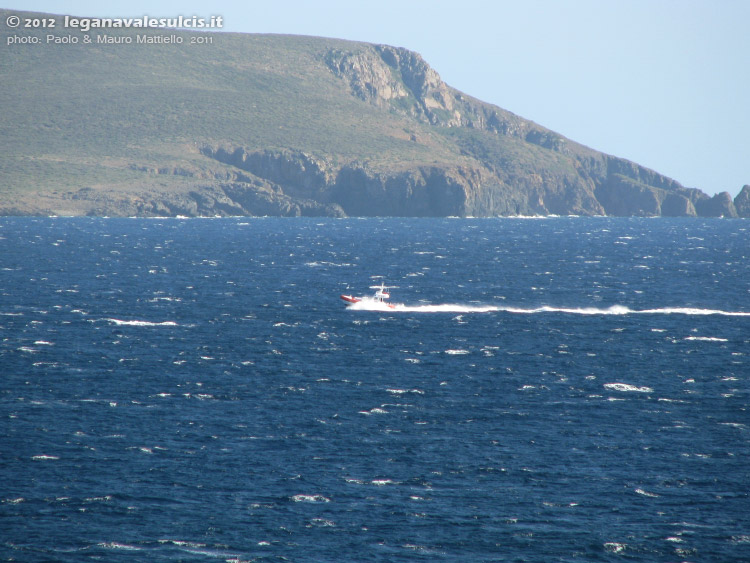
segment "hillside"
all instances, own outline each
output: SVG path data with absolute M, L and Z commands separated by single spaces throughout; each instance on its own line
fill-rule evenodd
M 449 87 L 418 54 L 401 48 L 313 37 L 193 32 L 158 29 L 110 29 L 85 33 L 63 27 L 60 15 L 53 29 L 8 29 L 7 15 L 33 15 L 0 10 L 0 105 L 0 214 L 160 216 L 168 215 L 476 216 L 557 214 L 647 216 L 738 216 L 750 216 L 750 186 L 733 201 L 727 193 L 710 196 L 631 162 L 592 150 L 527 120 Z M 60 43 L 73 36 L 78 43 Z

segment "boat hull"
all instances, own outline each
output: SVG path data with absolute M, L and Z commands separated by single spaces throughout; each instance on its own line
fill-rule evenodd
M 346 302 L 352 304 L 361 302 L 363 299 L 361 298 L 343 294 L 339 297 Z M 380 300 L 376 301 L 392 309 L 396 308 L 395 304 L 390 303 Z

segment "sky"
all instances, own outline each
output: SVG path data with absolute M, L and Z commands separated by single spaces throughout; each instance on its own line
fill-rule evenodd
M 446 83 L 470 95 L 499 106 L 594 149 L 636 162 L 710 195 L 727 190 L 734 197 L 750 179 L 750 0 L 372 0 L 365 2 L 357 0 L 246 0 L 242 1 L 204 0 L 111 0 L 0 0 L 2 8 L 96 17 L 132 17 L 223 16 L 225 32 L 302 34 L 387 44 L 411 49 L 421 54 Z

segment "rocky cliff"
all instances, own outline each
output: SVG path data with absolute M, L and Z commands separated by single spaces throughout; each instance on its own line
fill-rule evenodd
M 418 216 L 580 215 L 750 217 L 750 189 L 747 185 L 733 202 L 727 192 L 712 197 L 629 161 L 595 151 L 499 107 L 482 102 L 445 84 L 436 71 L 418 54 L 403 48 L 315 38 L 215 33 L 211 49 L 191 50 L 185 45 L 109 48 L 94 43 L 85 48 L 62 49 L 41 43 L 37 49 L 9 48 L 1 69 L 8 111 L 0 117 L 0 169 L 6 171 L 0 189 L 0 214 L 149 215 Z M 191 32 L 177 32 L 189 45 Z
M 499 108 L 474 99 L 448 87 L 419 55 L 404 49 L 378 45 L 369 50 L 357 52 L 330 51 L 325 59 L 331 70 L 348 84 L 351 94 L 367 102 L 439 127 L 470 129 L 473 135 L 486 133 L 479 143 L 463 143 L 463 152 L 475 158 L 482 165 L 470 169 L 434 170 L 427 175 L 420 171 L 419 185 L 431 186 L 440 201 L 450 201 L 453 205 L 441 211 L 460 215 L 555 214 L 738 217 L 738 211 L 727 192 L 711 198 L 699 190 L 685 188 L 675 181 L 631 162 L 593 151 L 566 139 L 562 136 Z M 498 150 L 488 151 L 485 146 L 503 144 L 499 137 L 509 138 L 559 153 L 553 166 L 548 165 L 549 158 L 540 158 L 519 175 L 516 164 Z M 391 178 L 374 183 L 401 187 L 400 201 L 405 202 L 403 194 L 413 194 L 413 175 L 399 179 Z M 373 185 L 374 179 L 363 182 L 367 175 L 362 171 L 351 176 L 353 192 L 366 191 L 365 185 Z M 453 185 L 453 196 L 447 200 L 439 197 L 449 183 Z M 744 206 L 740 216 L 747 216 Z
M 750 185 L 744 185 L 742 189 L 733 202 L 735 206 L 736 211 L 739 217 L 750 218 Z
M 433 69 L 415 52 L 383 45 L 355 51 L 329 50 L 323 58 L 333 74 L 341 79 L 351 95 L 374 106 L 447 131 L 473 163 L 451 166 L 418 166 L 405 170 L 378 169 L 357 161 L 336 167 L 330 160 L 295 151 L 249 151 L 243 147 L 201 146 L 202 154 L 244 171 L 274 187 L 275 193 L 319 203 L 318 211 L 356 216 L 483 216 L 563 214 L 633 216 L 686 216 L 726 217 L 749 216 L 746 206 L 739 212 L 727 192 L 711 197 L 696 189 L 685 188 L 675 181 L 629 161 L 595 152 L 511 113 L 472 98 L 447 86 Z M 535 159 L 529 162 L 529 156 L 514 162 L 501 148 L 510 141 L 537 146 Z M 464 128 L 464 135 L 454 133 Z

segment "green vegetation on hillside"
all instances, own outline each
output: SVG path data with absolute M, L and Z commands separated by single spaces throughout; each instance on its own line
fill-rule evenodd
M 193 33 L 168 30 L 128 31 L 116 32 L 134 40 L 130 45 L 89 44 L 63 45 L 47 44 L 43 29 L 32 33 L 40 38 L 41 45 L 8 45 L 0 62 L 0 101 L 4 110 L 0 115 L 3 170 L 8 165 L 10 174 L 5 178 L 21 188 L 34 176 L 39 155 L 51 162 L 69 162 L 87 168 L 80 159 L 116 157 L 136 164 L 158 164 L 166 160 L 201 159 L 199 154 L 186 148 L 207 141 L 261 149 L 290 147 L 315 153 L 337 155 L 342 159 L 419 160 L 449 159 L 451 154 L 437 143 L 427 146 L 408 142 L 401 119 L 364 104 L 342 92 L 322 60 L 326 50 L 341 42 L 293 36 L 263 36 L 211 33 L 211 44 L 190 45 L 189 40 Z M 143 32 L 153 36 L 177 35 L 185 41 L 179 45 L 139 45 L 135 38 Z M 43 175 L 36 180 L 46 184 L 49 179 Z M 7 28 L 0 41 L 6 42 Z

